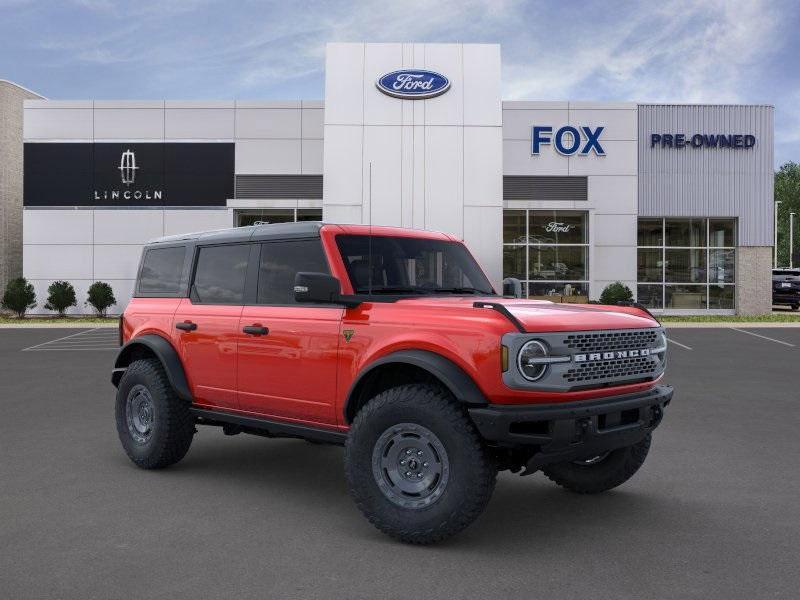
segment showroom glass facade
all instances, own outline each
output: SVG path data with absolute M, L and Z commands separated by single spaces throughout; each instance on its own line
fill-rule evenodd
M 236 210 L 234 218 L 236 227 L 274 223 L 280 223 L 302 221 L 322 221 L 322 208 L 288 208 L 282 209 L 274 208 L 260 208 L 258 209 L 248 209 Z
M 523 283 L 523 293 L 529 297 L 545 297 L 564 302 L 587 302 L 589 286 L 589 236 L 588 211 L 538 210 L 528 209 L 504 210 L 503 221 L 503 276 L 519 278 Z
M 696 218 L 639 218 L 638 223 L 637 279 L 637 300 L 649 308 L 661 310 L 735 310 L 736 219 Z

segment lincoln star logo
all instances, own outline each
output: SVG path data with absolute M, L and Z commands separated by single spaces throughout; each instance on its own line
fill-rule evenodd
M 589 362 L 618 359 L 642 357 L 650 356 L 652 350 L 644 348 L 646 349 L 640 349 L 620 351 L 611 351 L 594 353 L 580 354 L 574 355 L 574 360 L 576 363 L 583 362 Z
M 135 154 L 128 148 L 121 156 L 120 163 L 118 168 L 120 172 L 122 184 L 128 186 L 135 182 L 136 172 L 139 168 L 136 164 Z
M 436 97 L 446 92 L 450 86 L 450 82 L 448 78 L 441 74 L 433 71 L 412 69 L 396 71 L 382 75 L 376 82 L 377 88 L 385 94 L 402 99 L 424 99 Z
M 344 337 L 346 342 L 349 342 L 353 336 L 355 332 L 351 329 L 346 329 L 344 330 L 343 331 L 343 335 Z

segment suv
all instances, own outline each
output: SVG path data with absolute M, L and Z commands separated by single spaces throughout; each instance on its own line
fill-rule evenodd
M 772 273 L 772 281 L 773 285 L 772 296 L 772 305 L 789 305 L 791 309 L 797 311 L 800 307 L 800 270 L 796 269 L 774 269 Z
M 465 528 L 481 514 L 492 495 L 498 469 L 528 475 L 539 470 L 559 485 L 582 495 L 605 491 L 624 483 L 641 467 L 673 389 L 662 384 L 667 346 L 664 330 L 646 310 L 633 306 L 564 305 L 498 296 L 465 245 L 447 234 L 395 228 L 290 222 L 162 238 L 144 247 L 133 297 L 120 322 L 120 349 L 111 378 L 116 390 L 116 427 L 126 453 L 139 468 L 158 469 L 182 460 L 199 425 L 220 427 L 226 435 L 245 433 L 343 445 L 346 479 L 357 506 L 378 529 L 402 541 L 423 544 L 442 540 Z

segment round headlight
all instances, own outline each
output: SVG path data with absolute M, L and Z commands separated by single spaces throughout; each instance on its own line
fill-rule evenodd
M 518 366 L 521 373 L 528 381 L 535 381 L 539 379 L 544 375 L 548 365 L 540 360 L 547 358 L 549 353 L 547 348 L 541 341 L 533 340 L 523 345 L 518 354 Z

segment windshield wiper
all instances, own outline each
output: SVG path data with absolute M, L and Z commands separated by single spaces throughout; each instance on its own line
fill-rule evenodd
M 422 294 L 431 291 L 426 289 L 410 286 L 374 286 L 371 288 L 365 287 L 357 288 L 356 293 L 359 294 L 401 294 L 405 293 L 414 294 Z
M 489 296 L 496 295 L 491 292 L 479 289 L 472 287 L 452 287 L 450 288 L 435 288 L 433 291 L 437 293 L 443 293 L 466 294 L 474 294 L 487 295 Z

